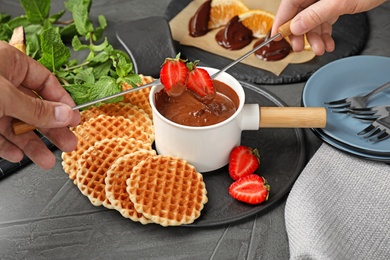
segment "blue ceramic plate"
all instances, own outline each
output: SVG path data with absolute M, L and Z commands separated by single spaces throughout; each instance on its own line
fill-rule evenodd
M 318 129 L 314 129 L 314 133 L 323 140 L 327 143 L 336 148 L 343 151 L 355 156 L 366 159 L 370 160 L 383 162 L 388 163 L 390 163 L 390 156 L 382 155 L 370 154 L 366 152 L 357 150 L 353 147 L 347 145 L 332 138 L 327 135 L 322 131 Z
M 327 65 L 318 70 L 307 82 L 303 91 L 302 101 L 304 106 L 309 107 L 324 106 L 324 102 L 341 99 L 352 96 L 365 94 L 386 82 L 390 81 L 390 58 L 386 57 L 372 56 L 356 56 L 338 60 Z M 390 160 L 390 138 L 380 142 L 372 143 L 365 140 L 356 134 L 363 129 L 367 127 L 369 123 L 358 120 L 346 114 L 333 113 L 327 108 L 328 115 L 327 118 L 327 126 L 323 129 L 314 129 L 312 130 L 325 141 L 338 148 L 356 155 L 377 160 Z M 369 101 L 369 106 L 384 105 L 390 105 L 390 89 L 372 97 Z

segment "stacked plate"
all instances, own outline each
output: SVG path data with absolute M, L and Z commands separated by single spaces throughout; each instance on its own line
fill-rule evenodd
M 385 83 L 390 81 L 390 58 L 377 56 L 355 56 L 338 60 L 328 64 L 320 69 L 311 76 L 304 87 L 302 99 L 303 105 L 307 107 L 312 107 L 325 106 L 323 103 L 331 101 L 358 95 L 363 95 Z M 323 129 L 313 129 L 314 133 L 320 137 L 325 142 L 345 152 L 364 158 L 377 161 L 390 162 L 390 138 L 384 140 L 376 143 L 370 142 L 357 135 L 357 133 L 367 127 L 370 123 L 356 119 L 347 114 L 332 113 L 327 107 L 327 127 Z M 390 105 L 390 89 L 388 89 L 370 98 L 368 106 L 386 105 Z

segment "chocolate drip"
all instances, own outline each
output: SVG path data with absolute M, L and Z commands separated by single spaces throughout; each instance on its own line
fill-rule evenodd
M 207 34 L 209 30 L 208 27 L 208 23 L 210 19 L 211 0 L 208 0 L 203 3 L 198 9 L 195 14 L 191 17 L 189 24 L 189 31 L 190 35 L 194 37 L 198 37 Z
M 279 41 L 272 41 L 261 48 L 255 52 L 255 55 L 259 58 L 265 61 L 275 61 L 280 60 L 284 58 L 291 52 L 292 48 L 288 42 L 284 39 L 283 39 Z M 267 36 L 259 40 L 254 44 L 254 48 L 262 43 L 269 38 L 269 34 L 268 32 Z
M 217 33 L 215 38 L 219 45 L 227 49 L 232 50 L 237 50 L 242 48 L 249 44 L 253 40 L 252 31 L 246 27 L 239 21 L 239 17 L 235 15 L 228 23 L 225 28 L 222 29 Z

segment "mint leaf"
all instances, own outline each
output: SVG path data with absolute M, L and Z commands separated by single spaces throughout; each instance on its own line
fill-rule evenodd
M 63 86 L 71 96 L 74 101 L 77 105 L 85 103 L 91 101 L 90 99 L 90 95 L 91 89 L 86 85 L 82 85 L 72 84 L 70 85 L 65 85 Z
M 123 56 L 126 60 L 128 63 L 132 63 L 131 59 L 127 53 L 121 50 L 115 49 L 114 48 L 111 52 L 112 56 L 115 57 Z
M 66 10 L 63 10 L 59 12 L 50 16 L 49 19 L 50 22 L 53 23 L 57 22 L 61 17 L 65 14 Z
M 77 35 L 75 35 L 72 40 L 72 46 L 75 51 L 81 51 L 79 50 L 89 49 L 89 45 L 86 45 L 82 44 L 80 40 Z
M 103 15 L 99 15 L 98 18 L 99 23 L 99 27 L 95 28 L 93 38 L 94 41 L 99 40 L 103 35 L 104 30 L 107 26 L 107 22 L 105 17 Z
M 80 4 L 80 1 L 82 1 L 83 4 L 87 6 L 87 9 L 89 13 L 92 4 L 92 0 L 67 0 L 64 4 L 67 9 L 72 12 L 73 12 L 76 7 Z
M 89 68 L 87 69 L 82 71 L 76 75 L 75 74 L 74 81 L 77 84 L 82 84 L 91 85 L 95 84 L 95 78 L 93 72 L 93 68 Z
M 93 32 L 94 28 L 92 23 L 89 18 L 88 4 L 83 1 L 77 5 L 73 6 L 72 14 L 76 27 L 77 30 L 80 35 L 86 36 Z
M 27 16 L 28 20 L 32 23 L 41 23 L 41 22 L 49 17 L 50 7 L 51 1 L 49 0 L 20 0 L 22 6 Z
M 37 25 L 33 24 L 26 27 L 25 26 L 26 46 L 26 51 L 27 55 L 28 55 L 34 59 L 38 60 L 41 57 L 40 54 L 41 49 L 40 48 L 39 36 L 43 28 L 41 25 Z
M 7 41 L 11 38 L 13 31 L 9 26 L 9 25 L 5 23 L 6 24 L 0 24 L 0 40 Z
M 104 51 L 101 52 L 90 60 L 91 62 L 96 63 L 101 63 L 106 62 L 109 58 L 110 57 L 109 53 L 108 53 Z
M 105 38 L 103 43 L 102 43 L 98 45 L 90 45 L 90 50 L 95 52 L 99 52 L 104 50 L 105 49 L 109 46 L 108 40 L 109 39 Z
M 94 66 L 94 68 L 93 72 L 96 79 L 99 79 L 104 76 L 108 75 L 111 69 L 112 64 L 110 60 L 107 60 L 107 61 L 96 66 Z
M 29 23 L 29 22 L 26 16 L 18 16 L 20 17 L 16 17 L 12 19 L 8 22 L 8 24 L 12 30 L 13 29 L 16 28 L 20 26 L 24 26 L 24 27 L 28 25 Z
M 0 24 L 8 22 L 11 18 L 12 17 L 8 14 L 2 13 L 0 13 Z
M 65 85 L 64 87 L 69 93 L 77 105 L 92 101 L 101 98 L 120 92 L 122 90 L 120 85 L 116 84 L 112 78 L 108 77 L 103 77 L 94 84 L 77 84 Z M 117 102 L 123 100 L 123 97 L 118 97 L 116 98 L 105 101 L 109 103 L 112 102 Z
M 138 86 L 138 85 L 142 83 L 142 81 L 139 75 L 135 74 L 134 74 L 121 78 L 119 78 L 120 84 L 123 82 L 124 82 L 130 85 L 134 88 Z
M 60 32 L 62 40 L 66 42 L 71 42 L 71 41 L 75 35 L 77 37 L 79 36 L 75 25 L 74 23 L 61 27 L 60 28 Z
M 53 72 L 54 72 L 63 65 L 67 62 L 70 57 L 70 52 L 68 48 L 64 45 L 58 32 L 53 28 L 45 29 L 40 36 L 40 40 L 42 53 L 42 57 L 39 60 L 40 63 Z
M 116 63 L 114 63 L 115 69 L 116 67 L 116 72 L 119 77 L 124 77 L 129 74 L 132 70 L 132 64 L 127 62 L 125 58 L 126 57 L 120 56 L 118 58 L 118 62 Z
M 90 96 L 91 94 L 91 100 L 95 100 L 96 99 L 105 97 L 119 92 L 123 90 L 122 89 L 121 85 L 117 84 L 113 78 L 106 76 L 104 76 L 99 79 L 91 89 Z M 110 102 L 116 102 L 123 99 L 123 97 L 119 97 L 121 98 L 117 98 L 107 101 Z

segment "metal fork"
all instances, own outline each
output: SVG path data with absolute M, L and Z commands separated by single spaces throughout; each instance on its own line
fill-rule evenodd
M 343 113 L 348 113 L 348 110 L 354 108 L 363 108 L 367 107 L 368 101 L 369 98 L 384 90 L 388 88 L 390 88 L 390 81 L 373 90 L 365 95 L 351 97 L 345 98 L 338 100 L 326 102 L 323 103 L 333 110 L 332 111 L 332 112 Z
M 363 108 L 358 108 L 348 109 L 348 114 L 349 114 L 354 118 L 356 118 L 365 121 L 374 121 L 379 118 L 387 116 L 390 112 L 390 106 L 388 105 L 381 105 L 383 106 L 378 106 Z
M 379 117 L 369 125 L 369 126 L 357 133 L 357 135 L 361 136 L 365 139 L 366 139 L 370 142 L 376 142 L 381 141 L 387 139 L 390 135 L 390 110 L 389 112 L 388 110 L 387 115 L 383 115 Z

